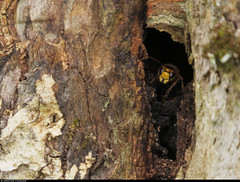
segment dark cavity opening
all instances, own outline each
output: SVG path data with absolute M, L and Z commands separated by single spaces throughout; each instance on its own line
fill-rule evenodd
M 188 57 L 185 51 L 185 47 L 182 43 L 175 42 L 171 39 L 171 35 L 165 32 L 159 32 L 158 30 L 150 28 L 146 28 L 144 35 L 144 43 L 147 49 L 148 54 L 149 58 L 146 60 L 144 60 L 145 78 L 146 83 L 151 107 L 152 118 L 152 122 L 156 131 L 156 140 L 152 150 L 154 155 L 158 158 L 163 159 L 167 159 L 175 161 L 177 158 L 177 112 L 179 109 L 181 98 L 182 100 L 183 93 L 186 87 L 193 79 L 193 71 L 192 67 L 188 62 Z M 180 75 L 174 75 L 173 77 L 183 78 L 177 81 L 175 85 L 172 84 L 176 81 L 171 80 L 166 84 L 159 82 L 159 76 L 163 67 L 161 66 L 169 64 L 174 65 L 179 71 Z M 184 87 L 182 87 L 181 80 L 183 80 Z M 156 59 L 160 61 L 162 63 L 158 63 Z M 165 71 L 165 76 L 168 75 Z M 169 94 L 165 94 L 169 91 Z M 172 67 L 170 67 L 172 71 Z

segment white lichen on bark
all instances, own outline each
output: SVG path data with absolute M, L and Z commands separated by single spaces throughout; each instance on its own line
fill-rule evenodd
M 72 178 L 72 181 L 75 177 L 78 171 L 78 169 L 76 165 L 74 164 L 71 168 L 71 169 L 66 171 L 65 175 L 65 179 L 71 180 Z
M 92 158 L 92 153 L 91 150 L 85 158 L 85 162 L 84 163 L 80 163 L 79 169 L 80 179 L 83 179 L 84 177 L 87 173 L 87 171 L 92 165 L 96 160 L 93 156 Z
M 55 137 L 61 135 L 61 129 L 65 123 L 63 116 L 60 110 L 52 88 L 55 83 L 51 75 L 46 74 L 42 76 L 42 80 L 36 80 L 36 95 L 26 106 L 22 108 L 8 120 L 6 127 L 2 130 L 0 140 L 2 147 L 0 158 L 0 178 L 11 179 L 27 179 L 36 178 L 38 172 L 41 171 L 45 176 L 45 178 L 51 179 L 59 179 L 62 175 L 61 162 L 59 158 L 53 158 L 50 156 L 56 156 L 60 154 L 51 148 L 51 152 L 48 153 L 49 148 L 46 146 L 46 142 Z

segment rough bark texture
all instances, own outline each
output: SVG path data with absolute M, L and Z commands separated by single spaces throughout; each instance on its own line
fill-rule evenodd
M 192 54 L 194 59 L 195 77 L 194 75 L 195 85 L 195 92 L 196 96 L 195 100 L 196 106 L 195 137 L 195 146 L 192 157 L 189 157 L 188 168 L 179 171 L 178 177 L 187 179 L 191 178 L 206 179 L 218 179 L 225 178 L 240 179 L 240 129 L 239 125 L 240 117 L 240 67 L 239 63 L 240 55 L 240 0 L 234 0 L 227 1 L 217 0 L 211 1 L 193 0 L 187 2 L 187 16 L 189 24 L 192 43 Z
M 169 143 L 176 142 L 176 159 L 162 158 L 151 153 L 152 147 L 157 145 L 153 141 L 157 134 L 150 122 L 152 117 L 150 108 L 148 88 L 145 84 L 145 77 L 142 60 L 146 58 L 146 52 L 142 42 L 145 1 L 91 0 L 1 0 L 0 5 L 0 178 L 7 179 L 107 179 L 145 178 L 149 177 L 165 179 L 193 179 L 240 178 L 239 123 L 240 119 L 240 64 L 240 0 L 148 0 L 147 27 L 169 32 L 174 40 L 185 44 L 189 57 L 188 61 L 194 65 L 194 94 L 191 82 L 185 87 L 179 101 L 155 102 L 161 108 L 156 110 L 168 115 L 173 110 L 177 120 L 172 129 L 177 135 L 172 134 Z M 195 96 L 195 106 L 192 100 Z
M 149 112 L 144 95 L 144 72 L 141 60 L 147 56 L 142 41 L 142 35 L 143 17 L 145 9 L 145 1 L 138 1 L 80 0 L 2 0 L 0 4 L 0 109 L 1 132 L 0 179 L 26 178 L 31 179 L 87 179 L 101 179 L 146 178 L 147 174 L 148 162 L 151 157 L 150 149 L 151 141 L 148 135 L 150 129 L 148 119 Z

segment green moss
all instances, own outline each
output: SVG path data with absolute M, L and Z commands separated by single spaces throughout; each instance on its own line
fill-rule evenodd
M 239 56 L 240 54 L 240 49 L 239 40 L 234 36 L 232 28 L 228 25 L 219 25 L 215 27 L 213 31 L 217 34 L 212 38 L 211 42 L 204 47 L 204 56 L 207 57 L 209 53 L 213 54 L 216 61 L 218 67 L 222 69 L 223 71 L 227 72 L 231 70 L 233 70 L 232 69 L 236 63 L 236 55 Z
M 226 25 L 219 25 L 212 30 L 215 32 L 215 36 L 211 39 L 210 43 L 205 46 L 203 50 L 203 55 L 211 61 L 212 59 L 216 63 L 218 71 L 222 72 L 227 73 L 232 83 L 232 87 L 239 91 L 240 91 L 240 82 L 239 78 L 240 68 L 239 60 L 240 56 L 240 38 L 237 38 L 234 34 L 235 30 L 232 29 L 232 26 Z
M 81 149 L 85 149 L 90 146 L 91 142 L 88 138 L 85 138 L 80 144 Z
M 73 120 L 73 124 L 74 128 L 79 127 L 79 119 L 77 117 Z
M 67 141 L 68 146 L 70 146 L 72 142 L 72 138 L 73 140 L 72 136 L 72 132 L 69 132 L 68 135 L 68 143 Z
M 76 116 L 72 123 L 73 124 L 69 125 L 68 140 L 68 145 L 71 145 L 74 133 L 77 127 L 79 127 L 79 120 Z
M 73 121 L 71 125 L 69 127 L 70 132 L 72 132 L 73 133 L 76 129 L 77 128 L 79 127 L 79 119 L 76 117 Z

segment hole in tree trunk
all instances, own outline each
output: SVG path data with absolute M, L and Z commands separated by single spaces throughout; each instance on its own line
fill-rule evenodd
M 145 28 L 144 41 L 149 56 L 147 60 L 144 60 L 145 78 L 148 92 L 149 100 L 151 107 L 152 119 L 151 121 L 155 129 L 155 143 L 152 150 L 154 160 L 153 165 L 154 171 L 153 178 L 158 179 L 174 179 L 177 173 L 177 172 L 184 160 L 185 151 L 191 144 L 192 131 L 194 124 L 195 117 L 194 94 L 192 87 L 193 73 L 192 67 L 188 62 L 188 58 L 183 44 L 175 42 L 171 39 L 171 35 L 165 32 L 159 32 L 158 30 L 150 28 Z M 185 131 L 187 127 L 189 131 Z

